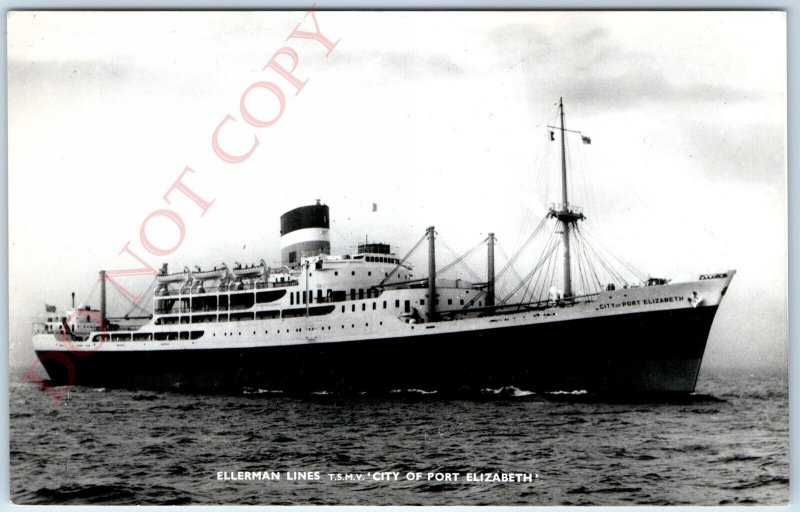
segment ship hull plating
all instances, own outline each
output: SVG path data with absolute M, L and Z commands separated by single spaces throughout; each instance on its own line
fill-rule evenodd
M 285 346 L 226 349 L 75 353 L 67 351 L 37 351 L 54 385 L 80 385 L 108 387 L 193 390 L 229 392 L 248 388 L 303 393 L 322 391 L 350 393 L 416 389 L 449 392 L 467 392 L 511 386 L 530 391 L 559 391 L 582 390 L 604 394 L 629 395 L 660 393 L 690 393 L 694 390 L 703 354 L 717 306 L 646 312 L 455 333 L 443 333 L 414 337 Z

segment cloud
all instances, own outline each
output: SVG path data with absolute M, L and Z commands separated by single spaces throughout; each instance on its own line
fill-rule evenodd
M 379 70 L 381 75 L 385 77 L 388 82 L 400 79 L 442 77 L 440 76 L 455 77 L 464 75 L 467 71 L 464 65 L 445 55 L 436 53 L 422 54 L 408 52 L 378 51 L 347 51 L 344 47 L 335 57 L 336 67 L 347 68 L 369 69 L 373 72 L 365 75 L 373 79 L 375 75 L 375 71 Z M 356 72 L 348 75 L 355 79 L 359 76 Z
M 679 84 L 672 81 L 663 73 L 651 68 L 639 67 L 614 76 L 599 76 L 603 71 L 593 73 L 588 70 L 579 79 L 565 83 L 565 93 L 571 97 L 571 102 L 588 109 L 600 107 L 604 109 L 628 109 L 640 107 L 650 102 L 677 104 L 685 106 L 694 103 L 712 102 L 722 104 L 759 100 L 763 99 L 763 93 L 734 87 L 702 82 L 694 82 Z

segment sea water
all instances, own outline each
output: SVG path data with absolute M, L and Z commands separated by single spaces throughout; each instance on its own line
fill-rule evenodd
M 624 402 L 599 399 L 578 389 L 543 395 L 515 389 L 489 390 L 469 399 L 439 396 L 415 390 L 399 390 L 385 396 L 341 397 L 324 393 L 300 399 L 269 390 L 248 390 L 239 395 L 211 395 L 73 387 L 59 400 L 13 373 L 10 391 L 11 498 L 17 504 L 189 504 L 472 505 L 785 504 L 788 499 L 788 393 L 786 372 L 702 369 L 695 396 L 671 402 Z

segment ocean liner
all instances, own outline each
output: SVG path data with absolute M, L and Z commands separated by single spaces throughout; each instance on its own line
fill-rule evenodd
M 288 211 L 280 219 L 281 264 L 228 265 L 170 273 L 165 264 L 155 278 L 152 313 L 136 325 L 106 316 L 106 272 L 100 271 L 101 309 L 74 305 L 62 315 L 49 305 L 47 319 L 34 325 L 33 346 L 53 385 L 175 389 L 232 392 L 251 389 L 304 393 L 323 391 L 353 393 L 416 390 L 462 392 L 516 388 L 533 391 L 585 390 L 591 393 L 620 395 L 693 393 L 711 325 L 735 271 L 705 274 L 685 283 L 644 276 L 635 282 L 626 279 L 591 247 L 582 227 L 584 212 L 568 202 L 565 134 L 574 131 L 565 129 L 563 104 L 559 102 L 559 126 L 549 126 L 551 141 L 560 130 L 562 203 L 552 205 L 528 240 L 553 225 L 538 261 L 514 289 L 499 293 L 500 274 L 512 274 L 518 251 L 499 272 L 495 273 L 495 237 L 491 233 L 477 247 L 486 249 L 486 279 L 475 282 L 444 278 L 444 271 L 463 259 L 437 269 L 437 233 L 431 226 L 406 257 L 399 257 L 387 243 L 364 243 L 348 254 L 331 254 L 329 207 L 319 202 Z M 415 249 L 427 246 L 427 270 L 422 276 L 407 261 Z M 596 272 L 588 259 L 600 256 L 603 272 Z

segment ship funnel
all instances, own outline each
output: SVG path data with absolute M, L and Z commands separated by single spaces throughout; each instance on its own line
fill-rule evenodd
M 317 201 L 317 204 L 299 207 L 283 214 L 280 219 L 281 229 L 280 233 L 281 259 L 282 264 L 290 267 L 299 265 L 301 258 L 322 254 L 330 254 L 330 243 L 329 230 L 330 224 L 329 207 Z

